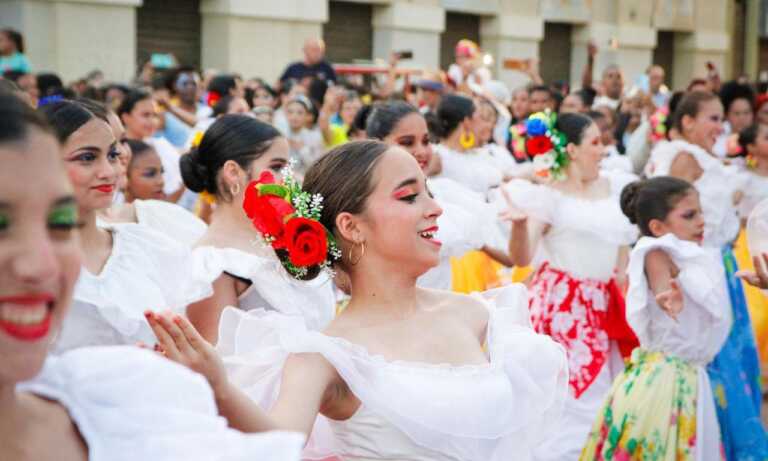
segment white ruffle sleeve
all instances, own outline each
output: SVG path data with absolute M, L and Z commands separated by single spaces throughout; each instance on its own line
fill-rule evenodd
M 286 315 L 297 316 L 302 318 L 310 330 L 319 330 L 328 325 L 335 315 L 336 302 L 333 281 L 324 273 L 309 281 L 298 280 L 289 275 L 271 249 L 269 256 L 261 256 L 231 248 L 220 248 L 204 246 L 193 249 L 195 278 L 213 281 L 225 272 L 235 276 L 250 280 L 252 284 L 246 293 L 240 297 L 241 309 L 246 310 L 259 309 L 276 311 Z
M 714 254 L 692 242 L 682 241 L 670 233 L 660 238 L 642 237 L 632 250 L 628 267 L 629 285 L 626 300 L 626 316 L 629 324 L 637 336 L 642 347 L 651 350 L 660 350 L 700 364 L 707 364 L 721 348 L 730 330 L 732 318 L 722 265 Z M 655 250 L 664 251 L 672 260 L 679 270 L 676 279 L 683 293 L 684 299 L 683 308 L 676 322 L 658 306 L 650 289 L 645 273 L 645 261 L 648 253 Z
M 183 312 L 187 305 L 208 297 L 213 293 L 211 280 L 200 276 L 193 268 L 191 250 L 166 236 L 143 225 L 127 223 L 105 225 L 113 234 L 113 250 L 100 274 L 94 275 L 83 268 L 75 287 L 73 306 L 55 343 L 55 351 L 59 353 L 73 348 L 87 346 L 133 344 L 138 341 L 154 344 L 155 338 L 143 315 L 146 310 L 170 310 Z
M 607 177 L 610 182 L 610 193 L 608 197 L 596 200 L 590 200 L 569 196 L 549 186 L 536 184 L 523 180 L 513 180 L 503 186 L 515 206 L 532 218 L 555 227 L 590 233 L 609 243 L 620 245 L 629 245 L 637 239 L 638 231 L 622 213 L 619 204 L 619 196 L 624 186 L 637 178 L 635 176 L 613 171 Z M 503 206 L 503 198 L 499 197 L 495 201 Z
M 186 209 L 176 204 L 158 200 L 135 200 L 133 203 L 138 223 L 149 227 L 162 233 L 188 247 L 192 247 L 205 233 L 207 229 L 206 223 Z
M 132 347 L 98 347 L 79 349 L 47 360 L 41 374 L 33 380 L 19 384 L 17 390 L 30 392 L 59 402 L 66 408 L 88 446 L 89 461 L 175 461 L 179 460 L 200 461 L 298 461 L 304 440 L 300 433 L 277 432 L 249 435 L 228 428 L 227 421 L 219 416 L 212 392 L 203 377 L 147 351 Z
M 278 395 L 282 366 L 290 353 L 319 353 L 332 364 L 353 393 L 368 410 L 407 436 L 414 445 L 442 454 L 444 458 L 468 461 L 485 461 L 530 460 L 533 448 L 556 428 L 568 390 L 568 375 L 565 351 L 548 337 L 537 334 L 531 329 L 527 314 L 527 292 L 522 285 L 512 285 L 487 294 L 486 302 L 490 312 L 488 335 L 489 365 L 458 366 L 389 361 L 343 339 L 309 331 L 302 325 L 284 316 L 265 313 L 248 313 L 228 308 L 221 317 L 218 348 L 227 366 L 231 381 L 265 408 L 269 408 Z M 332 437 L 328 421 L 319 415 L 304 457 L 316 458 L 345 451 Z

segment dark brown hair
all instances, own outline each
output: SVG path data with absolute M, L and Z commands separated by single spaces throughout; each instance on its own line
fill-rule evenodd
M 718 96 L 709 92 L 695 91 L 685 95 L 681 100 L 675 110 L 673 126 L 677 129 L 679 133 L 683 133 L 682 121 L 685 115 L 694 118 L 698 115 L 702 104 L 714 100 L 719 100 Z
M 669 213 L 686 194 L 695 189 L 690 183 L 681 179 L 669 176 L 661 176 L 633 182 L 623 188 L 620 198 L 620 206 L 622 211 L 632 224 L 638 225 L 643 236 L 653 236 L 650 227 L 650 222 L 654 219 L 665 221 Z
M 347 212 L 353 214 L 359 214 L 365 210 L 367 200 L 374 188 L 372 178 L 375 167 L 389 146 L 381 141 L 364 140 L 346 143 L 331 150 L 311 166 L 305 175 L 303 189 L 312 194 L 320 194 L 323 198 L 323 208 L 320 221 L 332 234 L 336 227 L 336 218 L 340 213 Z

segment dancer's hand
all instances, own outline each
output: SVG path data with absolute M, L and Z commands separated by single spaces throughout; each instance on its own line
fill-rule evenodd
M 656 294 L 656 300 L 658 305 L 674 319 L 676 320 L 678 314 L 683 310 L 683 294 L 676 280 L 672 279 L 670 283 L 670 289 L 666 291 Z
M 524 224 L 528 221 L 528 216 L 526 213 L 515 206 L 507 190 L 502 187 L 501 191 L 507 205 L 507 209 L 499 214 L 499 218 L 500 220 L 509 222 L 513 224 Z
M 738 271 L 735 275 L 751 285 L 761 289 L 768 289 L 768 253 L 763 253 L 759 256 L 753 257 L 753 263 L 756 271 Z
M 158 339 L 155 349 L 167 358 L 185 366 L 196 372 L 201 374 L 207 379 L 215 394 L 226 386 L 227 382 L 226 372 L 223 363 L 213 346 L 202 337 L 187 319 L 177 314 L 166 312 L 158 314 L 151 311 L 146 311 L 145 316 L 150 326 Z

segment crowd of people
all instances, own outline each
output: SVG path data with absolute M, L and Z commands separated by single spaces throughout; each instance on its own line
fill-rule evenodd
M 722 82 L 713 64 L 684 89 L 669 90 L 663 68 L 654 64 L 631 85 L 618 65 L 608 65 L 594 81 L 596 47 L 590 46 L 580 89 L 541 80 L 536 59 L 517 63 L 531 83 L 512 89 L 493 77 L 476 42 L 460 40 L 449 70 L 424 70 L 403 80 L 397 52 L 379 77 L 339 74 L 326 59 L 323 40 L 306 40 L 303 60 L 288 65 L 276 84 L 232 73 L 148 62 L 133 82 L 107 83 L 99 70 L 67 86 L 54 73 L 33 73 L 18 31 L 0 30 L 0 259 L 3 263 L 0 292 L 0 450 L 14 460 L 189 459 L 472 461 L 768 460 L 768 439 L 761 420 L 761 368 L 768 356 L 768 255 L 750 254 L 745 223 L 768 193 L 768 89 L 743 78 Z

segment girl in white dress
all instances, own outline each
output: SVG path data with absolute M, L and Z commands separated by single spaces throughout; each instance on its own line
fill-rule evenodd
M 486 202 L 481 195 L 446 177 L 433 176 L 436 160 L 431 148 L 426 122 L 423 115 L 414 107 L 404 102 L 391 102 L 375 106 L 368 120 L 367 127 L 367 134 L 370 138 L 382 140 L 390 145 L 398 145 L 413 155 L 427 178 L 427 186 L 444 211 L 438 220 L 439 229 L 437 239 L 441 241 L 440 264 L 419 278 L 418 285 L 423 287 L 447 290 L 451 290 L 451 257 L 461 257 L 469 250 L 483 250 L 495 259 L 508 262 L 507 243 L 500 228 L 496 208 Z
M 82 222 L 80 241 L 84 251 L 83 269 L 77 284 L 72 312 L 67 318 L 54 346 L 56 352 L 92 345 L 132 344 L 139 342 L 154 343 L 154 336 L 143 316 L 144 309 L 162 306 L 167 309 L 182 310 L 190 303 L 209 296 L 212 291 L 210 281 L 196 278 L 190 266 L 191 256 L 189 249 L 142 225 L 126 224 L 98 225 L 97 214 L 111 206 L 117 180 L 117 161 L 116 141 L 108 124 L 77 103 L 66 100 L 45 106 L 42 110 L 63 145 L 62 155 L 67 173 L 74 187 L 79 215 Z
M 313 332 L 289 317 L 274 314 L 258 315 L 227 308 L 222 318 L 219 348 L 230 373 L 225 372 L 211 347 L 181 317 L 149 316 L 168 356 L 205 373 L 214 387 L 223 413 L 234 427 L 254 430 L 277 427 L 296 429 L 313 436 L 304 457 L 312 459 L 333 454 L 350 461 L 397 459 L 401 461 L 473 461 L 530 460 L 533 448 L 555 431 L 568 384 L 564 350 L 550 339 L 532 332 L 526 311 L 526 291 L 520 284 L 488 294 L 489 299 L 416 287 L 416 279 L 439 262 L 439 247 L 433 230 L 442 211 L 430 195 L 421 168 L 411 155 L 400 148 L 373 141 L 356 141 L 333 149 L 310 168 L 305 178 L 304 191 L 325 197 L 320 223 L 334 235 L 343 255 L 339 263 L 351 280 L 351 302 L 323 332 Z M 248 398 L 262 405 L 268 413 L 256 407 Z
M 659 177 L 627 185 L 620 196 L 622 209 L 629 219 L 638 225 L 643 235 L 632 251 L 628 270 L 627 319 L 640 341 L 627 368 L 614 382 L 608 397 L 597 417 L 581 460 L 669 459 L 699 461 L 722 459 L 721 440 L 714 399 L 706 368 L 725 342 L 731 327 L 732 319 L 722 265 L 719 259 L 701 248 L 705 226 L 698 194 L 691 184 L 677 178 Z
M 721 259 L 725 270 L 728 293 L 734 321 L 729 337 L 720 351 L 708 367 L 713 390 L 718 395 L 717 404 L 718 417 L 727 460 L 768 458 L 768 438 L 760 420 L 761 400 L 759 364 L 752 327 L 741 282 L 735 276 L 738 266 L 731 247 L 739 231 L 739 220 L 736 210 L 739 193 L 739 182 L 733 167 L 726 167 L 712 152 L 717 138 L 722 131 L 723 108 L 718 98 L 710 93 L 694 92 L 685 96 L 677 107 L 673 123 L 681 138 L 667 143 L 661 143 L 652 151 L 649 169 L 654 176 L 670 175 L 686 180 L 694 185 L 700 194 L 705 221 L 703 247 Z
M 572 460 L 578 457 L 599 408 L 615 376 L 624 369 L 621 357 L 630 353 L 636 341 L 624 318 L 624 301 L 618 274 L 625 274 L 627 247 L 637 238 L 637 231 L 619 209 L 619 195 L 627 180 L 616 174 L 606 177 L 600 176 L 599 167 L 603 154 L 601 134 L 596 124 L 581 114 L 562 114 L 554 126 L 545 126 L 540 113 L 528 120 L 528 136 L 557 136 L 553 142 L 540 138 L 527 143 L 534 165 L 544 165 L 536 174 L 562 178 L 540 186 L 521 180 L 512 181 L 502 188 L 513 209 L 509 217 L 512 222 L 511 255 L 516 265 L 525 266 L 533 263 L 537 268 L 530 286 L 530 311 L 535 331 L 549 335 L 565 347 L 569 355 L 570 391 L 562 430 L 555 433 L 537 451 L 538 460 Z M 536 143 L 542 146 L 541 151 L 531 152 Z
M 310 329 L 321 329 L 329 323 L 335 312 L 335 300 L 332 280 L 324 275 L 310 281 L 298 281 L 284 270 L 274 250 L 262 244 L 258 234 L 243 208 L 246 186 L 266 171 L 270 171 L 279 181 L 281 171 L 288 165 L 289 149 L 287 140 L 272 126 L 245 115 L 226 115 L 219 118 L 206 132 L 198 146 L 181 158 L 182 173 L 186 186 L 194 192 L 204 192 L 216 198 L 216 206 L 207 231 L 197 243 L 193 253 L 198 272 L 203 279 L 215 279 L 213 296 L 189 307 L 187 315 L 195 326 L 207 340 L 216 343 L 220 313 L 227 306 L 236 306 L 244 310 L 261 309 L 272 310 L 302 318 Z
M 298 461 L 303 439 L 302 435 L 285 433 L 246 435 L 227 428 L 226 420 L 218 416 L 211 389 L 200 376 L 145 351 L 131 347 L 83 348 L 54 358 L 47 352 L 69 310 L 81 263 L 76 199 L 60 164 L 60 145 L 40 116 L 13 95 L 0 95 L 0 155 L 4 168 L 0 169 L 0 320 L 0 448 L 3 459 L 18 461 L 106 461 L 245 460 Z

